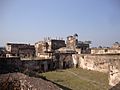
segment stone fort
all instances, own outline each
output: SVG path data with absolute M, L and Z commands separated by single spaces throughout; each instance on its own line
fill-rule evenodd
M 108 76 L 109 81 L 109 85 L 113 86 L 117 85 L 120 81 L 120 44 L 117 42 L 116 42 L 110 47 L 104 47 L 92 48 L 90 47 L 91 41 L 80 41 L 78 40 L 78 36 L 77 34 L 73 34 L 75 35 L 68 36 L 66 42 L 62 39 L 52 39 L 48 38 L 42 41 L 39 41 L 35 43 L 35 45 L 26 44 L 12 43 L 7 43 L 5 47 L 6 48 L 0 48 L 0 73 L 7 73 L 4 71 L 7 71 L 10 66 L 10 72 L 11 70 L 16 71 L 22 70 L 25 71 L 31 71 L 44 72 L 59 69 L 73 68 L 73 67 L 77 68 L 81 68 L 91 70 L 107 73 L 109 74 L 109 78 Z

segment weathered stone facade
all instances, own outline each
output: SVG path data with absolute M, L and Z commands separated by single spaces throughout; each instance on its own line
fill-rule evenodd
M 120 54 L 120 48 L 91 48 L 91 54 Z
M 49 59 L 51 59 L 53 54 L 55 50 L 61 48 L 61 47 L 65 47 L 66 45 L 64 40 L 60 40 L 53 39 L 46 41 L 40 41 L 36 43 L 35 44 L 36 52 L 36 56 L 40 58 Z
M 22 65 L 21 61 L 19 57 L 11 57 L 5 58 L 7 57 L 1 57 L 0 60 L 0 74 L 3 73 L 16 72 L 20 70 L 21 69 L 21 65 Z
M 8 43 L 6 44 L 6 48 L 7 54 L 6 52 L 6 57 L 12 57 L 17 56 L 18 58 L 18 56 L 22 58 L 28 58 L 36 56 L 35 55 L 35 49 L 34 45 L 26 44 L 22 44 L 12 43 Z
M 60 53 L 59 62 L 59 69 L 61 69 L 72 68 L 73 66 L 73 64 L 72 53 Z
M 48 39 L 49 40 L 40 41 L 36 43 L 35 44 L 35 48 L 33 45 L 25 44 L 19 44 L 7 43 L 6 49 L 7 53 L 6 56 L 10 57 L 14 57 L 12 58 L 0 58 L 0 69 L 1 71 L 5 69 L 5 68 L 7 64 L 10 68 L 11 66 L 13 70 L 14 71 L 20 70 L 29 71 L 46 72 L 47 71 L 59 69 L 64 69 L 74 67 L 80 67 L 84 69 L 92 70 L 107 73 L 109 73 L 109 84 L 112 86 L 114 86 L 120 82 L 120 45 L 117 41 L 110 49 L 110 47 L 102 48 L 103 47 L 95 48 L 89 48 L 91 43 L 91 41 L 78 41 L 78 35 L 76 34 L 72 36 L 68 36 L 67 38 L 66 45 L 64 40 Z M 23 58 L 17 58 L 18 56 Z M 27 59 L 30 57 L 32 57 L 31 59 Z M 36 58 L 35 56 L 36 53 Z
M 52 70 L 55 70 L 58 63 L 59 62 L 54 61 L 50 59 L 45 59 L 41 60 L 37 59 L 31 60 L 21 60 L 20 58 L 16 57 L 9 57 L 7 58 L 0 58 L 0 73 L 7 73 L 12 71 L 13 72 L 19 72 L 23 71 L 21 72 L 35 71 L 40 72 L 44 72 Z
M 115 58 L 117 59 L 112 59 L 110 60 L 109 71 L 109 85 L 114 86 L 118 84 L 119 83 L 120 83 L 120 58 Z M 120 86 L 119 84 L 119 89 L 120 87 Z
M 83 55 L 79 54 L 74 54 L 73 57 L 74 66 L 78 65 L 80 67 L 84 69 L 93 70 L 95 71 L 106 72 L 106 73 L 109 72 L 109 68 L 110 60 L 119 59 L 120 59 L 120 55 L 116 54 L 112 55 L 112 54 L 107 55 L 109 54 L 101 54 L 97 55 L 93 54 L 81 54 Z
M 92 70 L 101 72 L 108 73 L 109 75 L 108 80 L 109 78 L 109 84 L 110 86 L 114 86 L 118 84 L 119 82 L 120 84 L 120 54 L 74 54 L 73 56 L 72 54 L 74 67 L 80 67 L 84 69 Z
M 67 39 L 66 43 L 66 47 L 74 50 L 75 51 L 80 54 L 86 54 L 90 53 L 89 44 L 92 42 L 88 41 L 84 41 L 86 42 L 80 41 L 79 42 L 77 37 L 79 36 L 77 35 L 78 36 L 74 35 L 72 36 L 68 36 Z
M 67 40 L 66 44 L 67 42 L 66 47 L 69 48 L 75 49 L 78 41 L 77 41 L 76 37 L 72 36 L 68 36 L 67 39 Z

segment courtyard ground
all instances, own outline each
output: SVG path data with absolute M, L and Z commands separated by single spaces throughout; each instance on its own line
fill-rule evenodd
M 94 71 L 86 70 L 79 68 L 71 68 L 73 69 L 60 70 L 48 72 L 47 72 L 40 74 L 46 77 L 46 78 L 54 83 L 59 84 L 57 85 L 63 86 L 63 89 L 66 90 L 108 90 L 109 86 L 108 83 L 108 74 Z

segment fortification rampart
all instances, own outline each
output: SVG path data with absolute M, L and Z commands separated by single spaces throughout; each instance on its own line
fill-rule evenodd
M 54 68 L 53 64 L 54 65 L 56 65 L 56 62 L 52 61 L 51 59 L 39 60 L 21 60 L 20 58 L 14 57 L 9 58 L 11 57 L 7 58 L 0 58 L 0 73 L 4 73 L 15 72 L 25 72 L 32 71 L 43 72 L 51 70 L 55 69 Z
M 108 77 L 109 81 L 109 85 L 114 86 L 119 83 L 120 83 L 120 55 L 118 54 L 75 54 L 71 57 L 73 57 L 73 62 L 75 67 L 78 66 L 76 67 L 80 67 L 84 69 L 92 70 L 101 72 L 108 73 L 109 75 L 109 79 Z
M 112 59 L 110 60 L 109 71 L 109 85 L 114 86 L 118 84 L 119 82 L 120 84 L 120 59 Z M 120 87 L 120 86 L 119 85 L 119 87 Z
M 109 72 L 109 68 L 110 60 L 116 60 L 120 59 L 120 55 L 118 54 L 75 54 L 71 57 L 73 57 L 74 66 L 76 66 L 80 67 L 84 69 L 93 70 L 95 71 L 106 72 L 106 73 Z

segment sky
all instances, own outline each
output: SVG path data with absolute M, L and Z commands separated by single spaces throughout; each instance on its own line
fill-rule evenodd
M 115 41 L 120 42 L 120 0 L 0 0 L 0 46 L 4 46 L 7 42 L 22 43 L 27 43 L 34 44 L 34 43 L 44 39 L 44 37 L 58 38 L 60 37 L 66 39 L 67 36 L 76 34 L 77 33 L 79 37 L 78 37 L 80 41 L 85 41 L 87 40 L 92 41 L 92 46 L 111 46 Z

